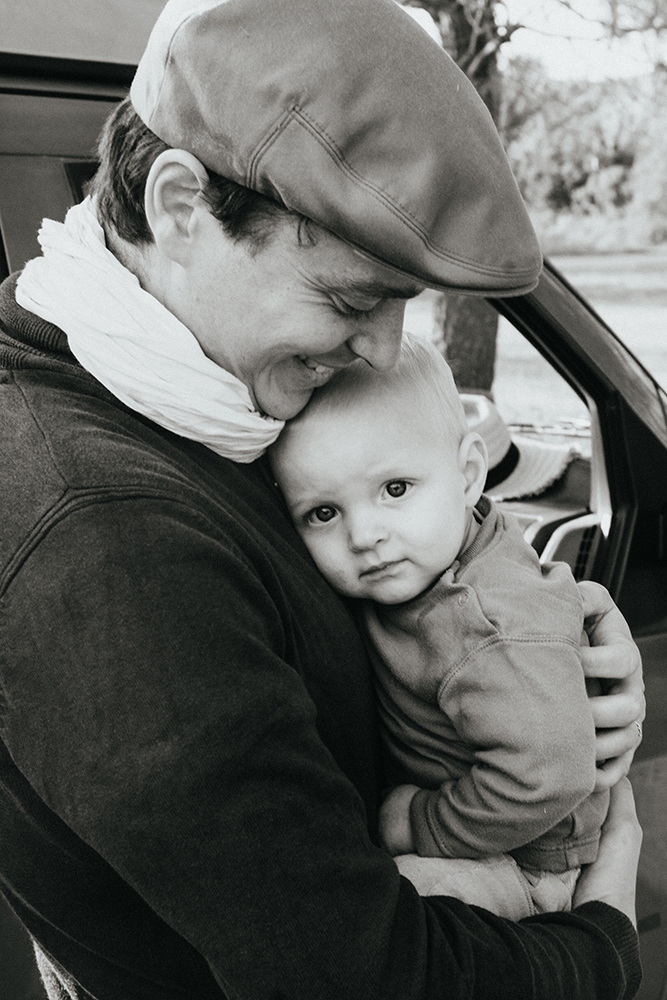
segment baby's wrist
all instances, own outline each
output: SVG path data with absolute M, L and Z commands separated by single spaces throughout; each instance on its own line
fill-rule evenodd
M 414 785 L 399 785 L 391 791 L 380 808 L 379 821 L 380 836 L 383 847 L 393 856 L 414 852 L 414 840 L 411 826 L 410 809 L 411 801 L 420 789 Z

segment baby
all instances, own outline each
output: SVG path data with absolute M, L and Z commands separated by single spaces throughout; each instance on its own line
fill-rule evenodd
M 449 367 L 433 347 L 406 337 L 399 361 L 391 371 L 377 372 L 361 361 L 338 373 L 286 427 L 271 452 L 273 469 L 297 529 L 321 572 L 338 592 L 356 600 L 375 671 L 381 721 L 394 787 L 380 811 L 382 842 L 423 895 L 452 895 L 516 920 L 534 913 L 569 909 L 580 866 L 595 860 L 608 794 L 595 792 L 594 728 L 581 666 L 582 604 L 575 581 L 565 563 L 542 566 L 512 517 L 499 511 L 482 492 L 487 470 L 486 448 L 479 434 L 469 431 Z

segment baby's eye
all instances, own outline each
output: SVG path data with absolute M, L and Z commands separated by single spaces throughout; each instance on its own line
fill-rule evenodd
M 404 495 L 407 489 L 407 485 L 406 481 L 400 480 L 396 480 L 387 484 L 386 489 L 390 497 L 394 498 L 398 498 Z
M 322 523 L 326 523 L 332 520 L 336 515 L 336 509 L 331 506 L 322 505 L 315 508 L 307 514 L 307 521 L 311 523 L 317 522 Z

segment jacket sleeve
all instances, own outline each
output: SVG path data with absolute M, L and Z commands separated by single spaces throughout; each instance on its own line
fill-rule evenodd
M 369 841 L 361 800 L 318 737 L 314 706 L 299 676 L 285 660 L 286 635 L 266 581 L 234 544 L 214 537 L 196 516 L 165 500 L 122 501 L 109 497 L 101 519 L 94 505 L 83 506 L 53 525 L 10 582 L 2 607 L 2 630 L 17 654 L 2 666 L 6 713 L 2 733 L 15 761 L 44 802 L 145 901 L 158 916 L 203 955 L 224 995 L 242 1000 L 283 997 L 324 1000 L 381 997 L 385 1000 L 515 998 L 526 1000 L 630 1000 L 638 983 L 637 941 L 626 917 L 601 903 L 588 904 L 578 912 L 514 924 L 448 899 L 421 900 L 408 882 L 400 878 L 391 858 Z
M 499 635 L 487 640 L 446 676 L 438 692 L 438 701 L 462 741 L 474 751 L 473 765 L 458 779 L 445 780 L 438 790 L 421 790 L 411 802 L 411 822 L 417 852 L 425 856 L 474 857 L 508 852 L 536 839 L 563 819 L 593 791 L 595 783 L 595 732 L 577 646 L 567 638 L 533 635 L 508 637 Z

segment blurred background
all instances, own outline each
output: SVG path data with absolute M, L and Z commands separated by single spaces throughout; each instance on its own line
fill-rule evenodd
M 495 120 L 545 252 L 583 294 L 663 386 L 667 389 L 667 0 L 407 0 L 412 14 L 468 75 Z M 585 438 L 589 416 L 582 402 L 532 346 L 483 301 L 428 291 L 408 305 L 405 327 L 436 342 L 447 355 L 461 390 L 478 389 L 493 395 L 507 422 L 515 427 L 542 426 Z M 4 52 L 129 65 L 137 62 L 163 0 L 0 0 L 0 50 Z M 0 904 L 0 1000 L 43 1000 L 44 994 L 32 964 L 23 931 L 8 910 Z
M 473 82 L 496 122 L 516 178 L 546 254 L 585 296 L 659 381 L 667 388 L 667 0 L 409 0 L 410 7 L 427 10 L 444 46 Z M 586 417 L 572 396 L 566 405 L 561 389 L 528 344 L 481 302 L 428 292 L 409 307 L 406 326 L 441 342 L 461 389 L 482 389 L 492 394 L 510 423 L 549 423 L 567 413 L 575 422 Z

